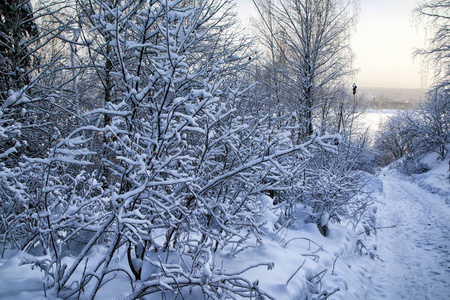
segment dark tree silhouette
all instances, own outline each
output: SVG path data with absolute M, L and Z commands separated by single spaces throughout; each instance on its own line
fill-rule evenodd
M 8 89 L 18 90 L 29 83 L 29 75 L 27 71 L 33 63 L 33 55 L 29 50 L 30 46 L 39 35 L 38 28 L 34 20 L 32 6 L 30 0 L 0 0 L 0 82 L 1 96 L 0 105 L 4 102 Z

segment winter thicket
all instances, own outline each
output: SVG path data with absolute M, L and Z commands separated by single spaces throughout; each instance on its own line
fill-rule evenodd
M 30 0 L 6 0 L 0 4 L 0 67 L 2 71 L 0 98 L 0 232 L 2 252 L 12 249 L 22 249 L 24 263 L 40 268 L 45 274 L 43 285 L 46 293 L 63 298 L 95 298 L 106 284 L 117 279 L 129 283 L 128 299 L 136 299 L 155 292 L 164 295 L 188 294 L 195 289 L 213 299 L 269 295 L 241 274 L 249 268 L 272 267 L 269 262 L 243 267 L 241 272 L 228 272 L 213 259 L 219 251 L 234 256 L 250 243 L 258 245 L 262 232 L 265 193 L 273 198 L 279 212 L 278 226 L 290 226 L 297 204 L 309 208 L 309 219 L 326 235 L 328 221 L 345 219 L 356 226 L 367 203 L 358 196 L 363 180 L 358 175 L 366 148 L 365 137 L 352 126 L 358 113 L 356 99 L 344 89 L 346 75 L 352 74 L 348 36 L 352 19 L 352 2 L 330 1 L 283 1 L 270 13 L 270 1 L 261 6 L 262 14 L 268 14 L 261 24 L 262 42 L 270 51 L 256 53 L 254 41 L 237 30 L 233 1 L 99 0 L 39 1 L 32 8 Z
M 292 130 L 294 140 L 299 141 L 314 132 L 325 134 L 340 133 L 341 139 L 334 141 L 339 147 L 336 155 L 318 153 L 315 158 L 305 163 L 305 168 L 298 173 L 289 184 L 295 202 L 300 200 L 310 204 L 318 214 L 314 217 L 320 224 L 321 214 L 325 214 L 338 219 L 338 211 L 354 200 L 354 192 L 358 185 L 358 171 L 363 170 L 374 171 L 372 155 L 369 149 L 368 135 L 355 124 L 362 109 L 362 105 L 356 95 L 351 93 L 350 75 L 356 73 L 351 64 L 352 54 L 349 43 L 359 4 L 354 1 L 336 1 L 332 0 L 310 1 L 281 1 L 262 0 L 254 1 L 260 17 L 254 22 L 261 46 L 265 51 L 257 67 L 256 78 L 261 83 L 260 97 L 277 109 L 276 114 L 285 114 L 297 128 Z M 290 199 L 289 195 L 282 195 L 283 200 Z

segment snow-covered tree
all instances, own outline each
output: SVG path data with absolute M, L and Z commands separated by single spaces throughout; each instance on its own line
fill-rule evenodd
M 262 83 L 262 87 L 256 91 L 261 103 L 268 103 L 267 107 L 272 110 L 269 118 L 275 128 L 289 128 L 291 141 L 295 144 L 317 130 L 322 134 L 339 132 L 341 138 L 334 140 L 335 145 L 339 145 L 338 153 L 333 155 L 318 153 L 314 159 L 309 161 L 295 155 L 288 158 L 291 162 L 288 176 L 284 176 L 281 184 L 273 191 L 272 196 L 283 205 L 287 219 L 292 216 L 298 203 L 302 203 L 312 209 L 309 222 L 317 223 L 319 229 L 331 219 L 352 218 L 345 212 L 349 205 L 355 204 L 358 200 L 356 196 L 362 189 L 363 184 L 357 170 L 374 171 L 374 166 L 369 163 L 372 157 L 369 147 L 367 132 L 358 129 L 357 119 L 363 108 L 359 97 L 351 94 L 351 86 L 345 87 L 349 77 L 353 73 L 351 61 L 352 54 L 349 45 L 349 37 L 356 17 L 357 1 L 279 1 L 263 0 L 254 2 L 259 13 L 259 18 L 255 25 L 262 48 L 265 52 L 261 58 L 261 64 L 255 72 L 257 80 Z
M 429 37 L 425 48 L 416 50 L 414 55 L 419 55 L 423 57 L 427 63 L 433 65 L 437 79 L 445 77 L 448 82 L 450 74 L 449 63 L 450 65 L 450 20 L 450 8 L 447 0 L 425 0 L 420 2 L 414 12 L 421 22 L 423 22 L 426 28 Z
M 444 159 L 449 141 L 449 107 L 450 103 L 449 94 L 449 49 L 448 45 L 449 37 L 449 4 L 445 1 L 422 1 L 414 12 L 425 24 L 431 36 L 428 40 L 425 49 L 416 50 L 415 54 L 422 56 L 427 64 L 435 69 L 435 82 L 429 90 L 416 112 L 406 112 L 391 118 L 385 126 L 385 130 L 378 136 L 377 146 L 385 156 L 388 151 L 395 159 L 406 156 L 405 163 L 413 166 L 406 169 L 419 172 L 424 170 L 423 166 L 416 168 L 417 162 L 415 158 L 427 152 L 434 151 L 438 152 L 441 158 Z
M 55 28 L 48 30 L 41 26 L 44 19 L 51 18 L 63 5 L 59 2 L 53 1 L 33 10 L 30 1 L 2 1 L 1 6 L 1 25 L 0 52 L 1 60 L 0 64 L 2 69 L 0 113 L 0 157 L 1 213 L 2 223 L 0 230 L 5 245 L 21 248 L 25 247 L 35 233 L 33 229 L 36 221 L 31 216 L 43 207 L 42 203 L 38 205 L 39 191 L 42 187 L 47 169 L 34 167 L 29 163 L 30 159 L 47 157 L 49 149 L 56 145 L 61 137 L 63 120 L 67 113 L 66 107 L 61 106 L 58 102 L 59 90 L 54 86 L 50 89 L 43 84 L 43 80 L 56 74 L 50 74 L 49 69 L 55 65 L 59 58 L 58 55 L 49 60 L 42 60 L 42 49 L 49 47 L 61 32 L 62 28 Z M 59 113 L 66 110 L 64 114 Z
M 316 114 L 322 106 L 327 109 L 328 97 L 332 95 L 331 91 L 342 82 L 345 77 L 353 72 L 351 64 L 351 51 L 349 47 L 349 36 L 351 27 L 354 21 L 354 1 L 336 1 L 332 0 L 314 1 L 309 0 L 301 1 L 281 1 L 275 4 L 270 1 L 264 1 L 256 2 L 261 18 L 260 32 L 267 32 L 262 38 L 266 46 L 270 48 L 270 53 L 276 52 L 277 64 L 272 63 L 271 68 L 279 68 L 280 63 L 285 67 L 278 70 L 278 74 L 286 86 L 284 90 L 289 100 L 285 100 L 291 110 L 295 110 L 298 120 L 303 124 L 303 129 L 298 136 L 303 137 L 313 133 Z
M 300 88 L 301 67 L 292 53 L 300 40 L 289 18 L 275 15 L 281 37 L 289 33 L 287 47 L 274 47 L 272 67 L 262 69 L 251 41 L 237 30 L 233 0 L 201 1 L 80 0 L 72 2 L 43 2 L 36 6 L 43 15 L 35 20 L 40 36 L 37 51 L 42 62 L 29 73 L 33 88 L 10 92 L 0 111 L 0 197 L 0 232 L 3 248 L 18 248 L 24 251 L 23 262 L 40 268 L 45 275 L 43 288 L 50 296 L 95 299 L 110 282 L 126 283 L 123 294 L 134 300 L 155 293 L 168 297 L 191 293 L 215 299 L 225 298 L 269 296 L 243 274 L 248 269 L 262 267 L 272 268 L 274 264 L 263 262 L 243 267 L 241 271 L 229 272 L 219 264 L 216 255 L 236 256 L 251 244 L 257 246 L 267 224 L 263 216 L 269 208 L 267 193 L 274 199 L 280 218 L 272 221 L 280 228 L 294 224 L 299 204 L 310 216 L 307 222 L 315 222 L 326 236 L 327 221 L 347 217 L 350 205 L 357 211 L 360 207 L 353 197 L 359 188 L 352 179 L 350 163 L 337 165 L 344 155 L 351 156 L 340 148 L 343 141 L 340 136 L 326 133 L 339 131 L 331 123 L 341 122 L 344 136 L 355 112 L 341 113 L 341 118 L 336 117 L 339 106 L 329 104 L 345 94 L 338 95 L 334 78 L 327 81 L 324 58 L 334 59 L 328 51 L 337 50 L 338 38 L 318 52 L 316 72 L 314 110 L 323 103 L 320 121 L 322 130 L 311 130 L 305 102 L 293 105 L 287 98 Z M 335 8 L 319 2 L 331 13 L 314 26 L 318 34 L 321 25 L 328 26 L 328 17 L 335 17 L 344 22 L 350 21 Z M 34 139 L 29 139 L 40 152 L 31 154 L 19 148 L 35 129 L 43 132 Z M 284 2 L 276 11 L 288 11 L 295 17 L 295 2 Z M 291 80 L 286 84 L 274 85 L 282 77 Z
M 29 68 L 34 64 L 36 59 L 30 50 L 32 43 L 36 42 L 36 38 L 39 37 L 38 27 L 36 25 L 30 0 L 9 0 L 0 2 L 0 64 L 1 76 L 0 87 L 5 93 L 9 90 L 19 90 L 26 85 L 30 83 Z M 8 96 L 2 92 L 1 106 Z
M 423 116 L 425 122 L 425 126 L 423 135 L 430 147 L 429 148 L 437 147 L 441 158 L 444 159 L 445 153 L 449 151 L 446 147 L 450 140 L 449 135 L 449 109 L 450 101 L 449 96 L 450 74 L 450 7 L 447 1 L 441 0 L 422 1 L 414 11 L 416 14 L 425 25 L 430 36 L 424 49 L 416 50 L 415 54 L 422 56 L 427 64 L 433 66 L 435 71 L 435 83 L 428 92 L 426 100 L 422 106 Z
M 218 297 L 264 295 L 253 282 L 249 282 L 238 272 L 229 274 L 215 264 L 214 255 L 218 249 L 226 249 L 234 256 L 251 236 L 257 242 L 260 234 L 261 193 L 280 185 L 291 166 L 284 156 L 291 154 L 306 160 L 318 149 L 336 150 L 331 143 L 337 136 L 312 136 L 301 144 L 292 144 L 289 127 L 271 128 L 271 114 L 250 115 L 247 101 L 254 88 L 245 73 L 251 62 L 247 41 L 232 33 L 232 0 L 203 2 L 191 7 L 192 2 L 155 0 L 148 2 L 130 0 L 125 2 L 105 1 L 78 1 L 91 25 L 89 31 L 93 44 L 83 37 L 92 61 L 91 71 L 103 85 L 102 93 L 93 96 L 105 99 L 83 114 L 83 121 L 67 135 L 59 135 L 45 157 L 29 157 L 24 159 L 20 181 L 24 188 L 20 212 L 12 216 L 4 210 L 10 226 L 1 230 L 4 236 L 23 225 L 23 236 L 15 236 L 18 245 L 32 255 L 25 261 L 42 269 L 46 273 L 45 288 L 55 295 L 68 298 L 84 293 L 92 300 L 106 283 L 117 276 L 130 282 L 129 299 L 135 299 L 151 293 L 184 293 L 196 286 L 205 296 Z M 89 252 L 99 243 L 104 245 L 98 260 L 90 261 Z M 76 40 L 62 36 L 63 40 L 82 47 Z M 69 254 L 76 257 L 69 262 L 65 259 Z M 125 253 L 127 263 L 123 264 L 121 253 Z M 5 134 L 13 135 L 9 127 Z
M 423 137 L 423 142 L 427 145 L 426 149 L 437 151 L 439 153 L 441 160 L 445 158 L 446 153 L 450 151 L 448 145 L 450 142 L 450 82 L 444 80 L 443 82 L 437 84 L 428 92 L 426 101 L 421 106 L 422 117 L 424 121 L 423 127 L 421 129 Z

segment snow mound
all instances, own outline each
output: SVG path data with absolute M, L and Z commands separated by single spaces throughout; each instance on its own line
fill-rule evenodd
M 327 236 L 322 236 L 315 223 L 305 223 L 303 219 L 297 219 L 295 226 L 282 226 L 277 221 L 279 216 L 270 197 L 263 196 L 263 216 L 261 221 L 268 221 L 261 228 L 264 232 L 259 241 L 253 240 L 241 251 L 235 252 L 235 245 L 228 246 L 216 253 L 209 253 L 208 265 L 221 268 L 224 273 L 232 273 L 242 270 L 248 270 L 241 274 L 247 280 L 253 283 L 256 288 L 267 293 L 273 299 L 281 300 L 302 299 L 326 299 L 329 295 L 333 299 L 363 299 L 374 261 L 369 253 L 361 248 L 361 239 L 367 246 L 366 234 L 356 234 L 353 229 L 345 224 L 329 223 Z M 20 300 L 29 299 L 46 299 L 42 283 L 44 274 L 36 268 L 32 270 L 29 266 L 21 264 L 22 259 L 27 255 L 20 251 L 7 254 L 0 262 L 0 298 Z M 129 289 L 126 278 L 106 284 L 94 298 L 100 300 L 125 298 Z M 203 297 L 199 286 L 189 291 L 183 291 L 184 299 L 194 300 Z M 102 257 L 96 252 L 107 251 L 101 245 L 89 255 L 89 260 L 97 261 Z M 123 254 L 113 259 L 120 265 L 125 258 Z M 161 299 L 161 295 L 157 293 L 146 297 L 146 299 Z M 304 206 L 298 205 L 297 209 L 302 210 Z M 380 185 L 374 181 L 375 187 Z M 254 268 L 249 267 L 259 265 L 261 266 Z M 52 296 L 47 290 L 47 296 Z
M 234 256 L 228 255 L 221 255 L 216 257 L 216 264 L 221 264 L 226 267 L 226 271 L 232 271 L 256 264 L 263 258 L 273 263 L 273 268 L 255 268 L 246 272 L 244 277 L 253 282 L 257 282 L 260 289 L 267 292 L 273 298 L 279 300 L 302 299 L 308 296 L 312 299 L 322 299 L 332 295 L 332 299 L 360 299 L 364 293 L 370 274 L 372 261 L 369 255 L 362 255 L 358 243 L 358 238 L 352 230 L 341 224 L 329 224 L 329 230 L 326 237 L 321 235 L 316 224 L 298 224 L 301 228 L 297 230 L 285 228 L 277 231 L 266 230 L 267 235 L 262 240 L 260 245 L 248 248 Z
M 412 179 L 422 188 L 428 191 L 433 194 L 438 194 L 446 200 L 446 204 L 450 206 L 450 170 L 449 172 L 450 164 L 450 157 L 449 153 L 444 160 L 440 159 L 438 154 L 433 152 L 425 155 L 420 158 L 420 162 L 428 166 L 429 169 L 430 170 L 422 174 L 416 174 L 412 175 Z
M 379 193 L 383 192 L 383 181 L 377 177 L 369 173 L 365 172 L 361 172 L 360 177 L 361 175 L 361 180 L 365 183 L 364 187 L 364 191 L 368 193 Z

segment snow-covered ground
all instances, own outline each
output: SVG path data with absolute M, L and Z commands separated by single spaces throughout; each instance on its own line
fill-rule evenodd
M 298 210 L 298 222 L 289 229 L 274 226 L 277 216 L 268 198 L 267 207 L 265 233 L 260 244 L 255 243 L 239 253 L 223 251 L 215 256 L 214 263 L 227 271 L 243 270 L 249 266 L 262 262 L 273 263 L 273 267 L 259 266 L 242 274 L 274 299 L 304 299 L 308 294 L 310 299 L 358 300 L 397 299 L 450 299 L 450 200 L 450 173 L 448 169 L 448 158 L 443 162 L 436 159 L 436 154 L 431 154 L 422 159 L 432 170 L 420 175 L 406 176 L 386 167 L 379 175 L 379 179 L 373 178 L 368 187 L 374 191 L 373 197 L 376 210 L 376 232 L 353 231 L 345 224 L 330 224 L 328 236 L 322 237 L 315 225 L 302 222 L 302 211 Z M 43 273 L 26 265 L 20 266 L 21 253 L 8 253 L 0 262 L 0 299 L 50 299 L 45 297 L 42 285 Z M 123 299 L 126 295 L 126 282 L 104 287 L 96 299 Z M 186 293 L 184 299 L 199 299 L 204 297 L 195 289 L 190 293 Z M 144 299 L 161 299 L 159 295 Z
M 450 208 L 443 197 L 439 194 L 430 192 L 420 187 L 409 177 L 405 177 L 394 170 L 384 169 L 380 175 L 384 185 L 384 195 L 379 199 L 377 216 L 379 227 L 389 227 L 395 224 L 395 228 L 380 229 L 377 234 L 378 244 L 377 254 L 381 260 L 377 260 L 371 280 L 371 284 L 364 299 L 450 299 Z M 449 183 L 447 179 L 447 189 L 449 190 Z

